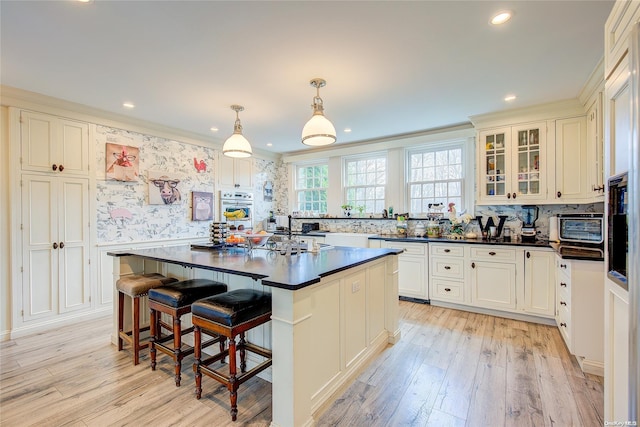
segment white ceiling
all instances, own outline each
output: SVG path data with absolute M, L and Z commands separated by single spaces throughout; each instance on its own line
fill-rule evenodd
M 240 115 L 245 135 L 255 149 L 286 153 L 306 148 L 300 142 L 301 129 L 311 115 L 311 103 L 316 90 L 309 85 L 310 78 L 323 77 L 328 83 L 321 91 L 327 117 L 335 124 L 340 144 L 430 129 L 468 122 L 468 116 L 576 97 L 603 55 L 604 24 L 614 2 L 610 1 L 279 1 L 119 1 L 95 0 L 87 5 L 73 1 L 0 1 L 1 84 L 19 88 L 203 135 L 203 139 L 221 142 L 232 133 L 235 114 L 228 106 L 241 103 L 246 109 Z M 488 25 L 491 14 L 504 9 L 514 10 L 515 16 L 501 28 Z M 502 98 L 511 93 L 518 95 L 516 101 L 507 104 Z M 137 105 L 134 110 L 125 110 L 121 104 L 129 100 Z M 214 135 L 209 128 L 220 128 Z

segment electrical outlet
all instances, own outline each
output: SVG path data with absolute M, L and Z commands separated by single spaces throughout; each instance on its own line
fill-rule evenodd
M 352 293 L 358 292 L 360 289 L 360 282 L 356 282 L 352 283 Z

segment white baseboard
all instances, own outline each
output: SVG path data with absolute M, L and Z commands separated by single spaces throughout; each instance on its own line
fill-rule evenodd
M 92 311 L 79 313 L 72 315 L 59 318 L 55 318 L 42 322 L 31 324 L 26 324 L 9 331 L 9 339 L 13 339 L 30 335 L 73 324 L 77 323 L 82 320 L 92 319 L 110 316 L 112 316 L 113 308 L 110 306 L 106 306 Z
M 604 377 L 604 363 L 602 362 L 581 358 L 577 358 L 577 359 L 582 370 L 585 373 L 591 374 L 599 376 Z

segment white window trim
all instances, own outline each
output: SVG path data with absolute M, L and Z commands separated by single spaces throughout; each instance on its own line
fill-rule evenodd
M 329 189 L 331 186 L 330 161 L 327 157 L 322 159 L 315 159 L 311 161 L 304 161 L 290 164 L 289 177 L 289 189 L 288 193 L 289 197 L 289 212 L 298 211 L 297 202 L 297 195 L 298 191 L 297 184 L 297 169 L 300 167 L 307 167 L 320 165 L 324 165 L 328 166 L 329 172 L 329 185 L 327 188 L 327 194 L 329 193 Z M 330 213 L 331 210 L 331 206 L 328 199 L 327 201 L 328 205 L 327 208 Z
M 407 147 L 404 151 L 404 195 L 406 208 L 410 210 L 410 170 L 410 154 L 426 150 L 433 151 L 444 149 L 449 149 L 458 147 L 462 148 L 462 161 L 464 176 L 462 188 L 464 196 L 463 206 L 457 208 L 458 212 L 464 211 L 474 216 L 475 196 L 475 137 L 433 142 L 426 144 Z
M 341 194 L 341 204 L 345 204 L 347 201 L 347 177 L 346 168 L 347 162 L 367 159 L 371 159 L 384 157 L 386 165 L 385 170 L 385 199 L 383 203 L 384 207 L 388 206 L 389 198 L 389 189 L 390 191 L 389 182 L 389 152 L 385 150 L 386 151 L 377 151 L 341 157 L 341 185 L 342 189 Z M 371 212 L 375 214 L 379 212 Z

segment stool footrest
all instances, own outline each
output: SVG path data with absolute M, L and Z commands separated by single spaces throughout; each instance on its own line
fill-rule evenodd
M 237 374 L 235 384 L 240 385 L 251 378 L 264 370 L 272 365 L 272 360 L 270 359 L 264 361 L 247 371 L 246 372 Z M 215 379 L 223 384 L 227 384 L 229 381 L 228 376 L 221 373 L 217 370 L 204 365 L 200 365 L 200 372 L 214 379 Z

